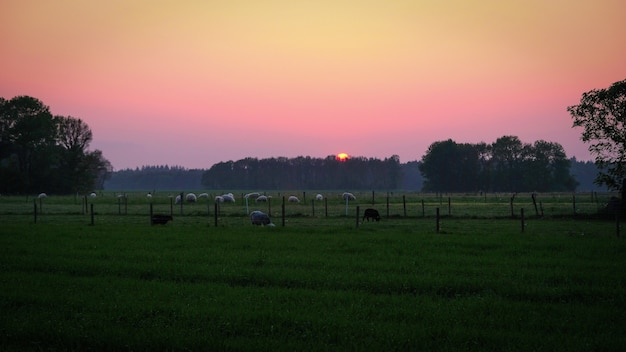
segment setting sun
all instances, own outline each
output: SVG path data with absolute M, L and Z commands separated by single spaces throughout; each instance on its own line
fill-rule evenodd
M 349 160 L 349 155 L 345 153 L 340 153 L 338 154 L 337 154 L 336 158 L 338 161 L 342 161 L 342 162 L 347 160 L 348 158 Z

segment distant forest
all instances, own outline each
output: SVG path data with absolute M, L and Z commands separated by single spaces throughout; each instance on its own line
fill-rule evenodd
M 256 191 L 298 189 L 341 190 L 392 190 L 423 191 L 424 179 L 419 168 L 421 161 L 412 161 L 405 163 L 400 163 L 396 155 L 383 160 L 370 158 L 353 158 L 342 162 L 336 160 L 333 155 L 324 159 L 307 157 L 258 159 L 252 158 L 217 163 L 209 169 L 189 169 L 179 166 L 143 166 L 139 168 L 114 171 L 104 183 L 104 190 L 121 191 L 138 191 L 173 190 L 178 191 L 209 190 L 252 190 Z M 570 158 L 570 173 L 578 183 L 575 191 L 606 191 L 606 188 L 597 186 L 593 183 L 598 173 L 596 165 L 590 161 L 580 161 Z

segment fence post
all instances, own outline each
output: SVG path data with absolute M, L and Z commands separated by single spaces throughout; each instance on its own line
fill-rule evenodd
M 282 227 L 286 226 L 285 225 L 285 196 L 283 196 L 282 199 L 281 211 Z
M 359 220 L 360 206 L 357 206 L 356 209 L 356 228 L 360 227 L 359 226 Z
M 375 203 L 375 192 L 376 191 L 372 190 L 372 205 L 376 204 Z
M 325 216 L 327 219 L 328 215 L 328 210 L 327 199 L 325 196 L 324 200 L 325 206 Z
M 389 218 L 389 192 L 387 192 L 386 201 L 386 217 Z
M 407 196 L 403 195 L 403 205 L 404 217 L 407 217 L 406 202 L 406 197 Z
M 520 209 L 521 215 L 521 232 L 524 232 L 525 228 L 525 221 L 524 212 L 524 208 L 522 208 Z
M 217 201 L 214 204 L 214 224 L 216 228 L 218 225 L 218 221 L 219 205 Z
M 34 222 L 36 225 L 37 221 L 37 203 L 35 199 L 33 200 L 34 210 Z
M 438 206 L 436 209 L 436 232 L 439 233 L 440 227 L 440 210 Z
M 315 200 L 313 199 L 311 200 L 312 206 L 312 216 L 315 217 Z
M 90 225 L 94 226 L 94 206 L 92 202 L 90 205 L 90 213 L 91 223 Z
M 576 199 L 575 194 L 572 195 L 573 211 L 573 216 L 576 217 Z
M 451 197 L 448 197 L 448 215 L 451 216 Z
M 149 207 L 150 224 L 153 225 L 152 219 L 153 217 L 153 206 L 152 202 L 150 202 Z
M 425 217 L 425 203 L 423 199 L 421 200 L 422 212 L 422 217 Z

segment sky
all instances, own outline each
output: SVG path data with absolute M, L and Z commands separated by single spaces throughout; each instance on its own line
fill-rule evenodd
M 579 103 L 583 92 L 606 87 L 626 78 L 626 2 L 622 0 L 395 0 L 207 0 L 203 1 L 125 0 L 93 1 L 77 0 L 2 0 L 0 7 L 0 97 L 33 96 L 48 106 L 53 114 L 80 118 L 90 126 L 94 136 L 89 150 L 100 149 L 116 170 L 154 164 L 206 169 L 219 162 L 254 157 L 259 158 L 308 156 L 321 159 L 339 153 L 381 159 L 398 155 L 402 163 L 422 159 L 431 143 L 451 139 L 458 143 L 492 143 L 502 136 L 517 136 L 524 144 L 542 140 L 561 144 L 568 157 L 592 161 L 578 128 L 572 128 L 572 119 L 565 108 Z

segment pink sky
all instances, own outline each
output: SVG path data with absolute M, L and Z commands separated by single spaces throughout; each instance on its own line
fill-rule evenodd
M 2 37 L 0 61 L 0 96 L 9 99 L 20 94 L 42 99 L 54 114 L 82 118 L 95 134 L 90 149 L 100 149 L 117 170 L 145 165 L 178 165 L 190 168 L 208 168 L 218 162 L 251 157 L 308 156 L 321 158 L 343 152 L 356 156 L 383 158 L 399 154 L 401 162 L 420 160 L 431 143 L 450 138 L 460 143 L 491 143 L 503 135 L 515 135 L 528 144 L 540 139 L 562 144 L 568 156 L 590 161 L 587 146 L 580 141 L 581 129 L 574 129 L 566 107 L 578 103 L 583 92 L 608 86 L 626 78 L 626 26 L 624 22 L 626 2 L 619 0 L 568 1 L 562 0 L 428 0 L 398 1 L 376 0 L 328 0 L 304 1 L 283 0 L 163 1 L 3 0 L 0 6 L 0 33 Z

